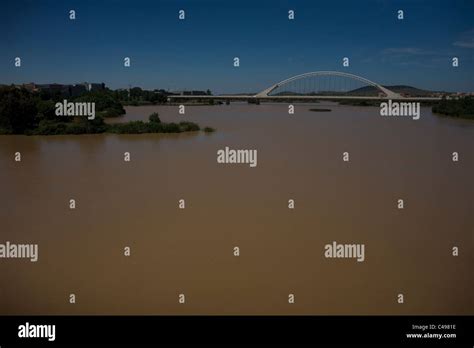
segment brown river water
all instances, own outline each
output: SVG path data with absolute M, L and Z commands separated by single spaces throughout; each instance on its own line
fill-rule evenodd
M 179 115 L 177 106 L 128 107 L 124 120 L 145 119 L 156 110 L 163 121 L 189 120 L 218 129 L 212 135 L 201 132 L 169 135 L 0 136 L 0 243 L 38 243 L 40 256 L 36 263 L 25 259 L 0 259 L 0 314 L 474 314 L 474 122 L 438 117 L 422 106 L 421 119 L 379 117 L 379 107 L 338 106 L 326 102 L 316 105 L 331 108 L 332 112 L 310 112 L 311 104 L 296 104 L 295 114 L 290 116 L 286 104 L 186 106 L 186 115 Z M 254 169 L 244 164 L 218 164 L 216 152 L 225 147 L 258 150 L 258 165 Z M 333 242 L 365 244 L 365 260 L 325 258 L 324 246 Z M 76 199 L 76 210 L 69 210 L 69 199 Z M 22 162 L 13 161 L 17 150 L 22 153 Z M 404 199 L 404 210 L 397 209 L 397 199 Z M 124 152 L 131 153 L 131 162 L 123 162 Z M 348 163 L 341 159 L 345 150 L 351 155 Z M 179 199 L 185 199 L 186 209 L 178 209 Z M 288 209 L 288 199 L 295 199 L 295 209 Z M 76 294 L 76 304 L 69 304 L 69 294 Z M 288 304 L 288 294 L 295 294 L 295 304 Z M 178 303 L 178 294 L 185 294 L 186 303 Z M 131 247 L 131 256 L 123 256 L 125 246 Z M 404 304 L 397 303 L 397 294 L 404 294 Z M 459 162 L 451 161 L 454 152 L 459 152 Z M 451 254 L 454 246 L 459 247 L 459 257 Z M 238 245 L 241 256 L 232 254 Z

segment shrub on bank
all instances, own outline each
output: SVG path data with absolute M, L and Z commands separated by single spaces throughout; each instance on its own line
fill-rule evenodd
M 211 127 L 205 127 L 204 130 L 204 132 L 209 133 L 215 132 L 215 129 Z
M 455 117 L 463 118 L 474 119 L 474 97 L 463 97 L 465 98 L 453 99 L 448 100 L 444 98 L 436 105 L 432 106 L 432 112 L 440 114 Z
M 173 122 L 171 123 L 163 123 L 162 126 L 162 132 L 165 133 L 180 133 L 181 131 L 181 130 L 178 124 Z
M 161 121 L 159 117 L 159 114 L 156 112 L 152 113 L 149 117 L 149 122 L 154 123 L 161 123 Z
M 149 122 L 137 121 L 132 121 L 124 123 L 120 123 L 112 124 L 108 125 L 106 131 L 111 133 L 122 134 L 132 134 L 155 133 L 177 133 L 195 131 L 201 130 L 198 124 L 191 122 L 183 121 L 179 123 L 163 123 L 160 119 L 158 113 L 154 113 L 149 116 Z
M 111 133 L 124 134 L 138 134 L 147 133 L 147 128 L 146 124 L 142 121 L 129 121 L 131 122 L 124 123 L 120 123 L 108 125 L 108 127 L 107 131 Z
M 182 132 L 197 131 L 201 130 L 200 129 L 199 125 L 196 125 L 198 124 L 191 122 L 183 121 L 179 123 L 179 126 Z

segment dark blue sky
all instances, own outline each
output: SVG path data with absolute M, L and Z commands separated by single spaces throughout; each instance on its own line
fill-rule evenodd
M 451 0 L 447 1 L 314 1 L 246 1 L 112 0 L 46 1 L 2 0 L 0 15 L 0 84 L 32 82 L 47 83 L 105 82 L 111 88 L 124 88 L 130 84 L 146 88 L 185 89 L 209 89 L 218 93 L 243 92 L 256 92 L 278 81 L 299 73 L 321 70 L 339 70 L 357 74 L 382 84 L 406 84 L 434 90 L 474 91 L 474 1 Z M 459 57 L 460 65 L 456 70 L 450 66 L 453 55 Z M 123 68 L 123 59 L 130 56 L 133 64 L 130 68 Z M 22 68 L 15 68 L 13 63 L 16 56 L 22 57 Z M 342 68 L 342 57 L 350 57 L 350 68 Z M 236 55 L 240 58 L 241 68 L 233 68 L 233 59 Z M 295 9 L 295 20 L 288 21 L 288 9 Z M 186 10 L 186 20 L 178 20 L 179 9 Z M 404 10 L 405 20 L 397 20 L 397 9 Z M 76 10 L 76 21 L 69 20 L 69 9 Z

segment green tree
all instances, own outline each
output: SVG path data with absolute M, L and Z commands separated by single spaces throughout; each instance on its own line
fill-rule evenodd
M 152 123 L 161 123 L 161 121 L 159 117 L 159 114 L 155 112 L 156 113 L 152 113 L 149 117 L 149 121 Z
M 53 120 L 58 118 L 55 113 L 55 102 L 52 100 L 41 100 L 41 99 L 37 102 L 38 116 L 39 120 L 46 119 Z
M 4 87 L 0 89 L 0 131 L 4 133 L 23 134 L 29 129 L 33 128 L 36 123 L 37 108 L 35 99 L 30 92 L 25 89 L 19 89 L 15 87 Z
M 80 96 L 75 98 L 74 102 L 94 102 L 97 113 L 104 117 L 116 117 L 125 114 L 125 110 L 120 102 L 117 97 L 117 94 L 109 90 L 99 91 L 89 92 Z

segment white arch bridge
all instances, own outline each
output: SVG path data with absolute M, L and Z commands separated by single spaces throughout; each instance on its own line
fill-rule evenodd
M 345 99 L 375 99 L 379 100 L 383 99 L 426 100 L 436 100 L 441 99 L 436 97 L 417 97 L 403 96 L 377 83 L 356 75 L 343 72 L 333 71 L 316 71 L 297 75 L 279 82 L 254 95 L 250 94 L 246 95 L 242 94 L 238 95 L 196 95 L 188 94 L 172 95 L 168 96 L 170 100 L 187 99 L 204 99 L 245 100 L 253 101 L 267 100 L 297 100 L 320 99 L 334 100 Z

